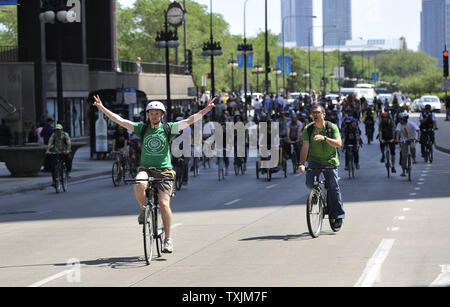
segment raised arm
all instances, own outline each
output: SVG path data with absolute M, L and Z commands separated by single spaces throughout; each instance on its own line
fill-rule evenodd
M 188 127 L 196 122 L 196 121 L 200 120 L 209 112 L 215 107 L 214 100 L 215 102 L 216 97 L 212 97 L 214 98 L 210 99 L 206 107 L 202 110 L 186 119 L 179 122 L 178 125 L 178 130 L 180 131 Z
M 132 132 L 134 132 L 134 123 L 128 120 L 124 119 L 118 115 L 112 112 L 105 107 L 103 105 L 101 101 L 99 96 L 97 95 L 98 96 L 94 96 L 95 101 L 93 105 L 97 107 L 100 110 L 110 119 L 117 124 Z

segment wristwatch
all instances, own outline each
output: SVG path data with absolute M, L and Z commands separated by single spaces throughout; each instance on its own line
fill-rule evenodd
M 326 137 L 328 136 L 324 136 L 324 141 L 326 142 L 328 138 Z

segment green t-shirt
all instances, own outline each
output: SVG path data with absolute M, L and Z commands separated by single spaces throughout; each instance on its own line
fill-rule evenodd
M 152 167 L 160 169 L 172 169 L 170 147 L 169 141 L 164 130 L 164 126 L 162 123 L 159 128 L 155 129 L 150 126 L 148 127 L 143 140 L 140 165 L 148 168 Z M 178 134 L 178 123 L 167 123 L 171 133 L 171 139 Z M 141 123 L 134 123 L 134 132 L 137 137 L 141 138 L 141 133 L 144 123 L 140 122 Z M 172 127 L 176 125 L 174 129 Z
M 325 127 L 319 131 L 313 123 L 314 128 L 313 129 L 311 138 L 310 139 L 306 127 L 303 131 L 302 140 L 304 141 L 308 141 L 311 139 L 309 146 L 309 153 L 307 161 L 310 162 L 316 162 L 322 164 L 328 165 L 339 166 L 339 159 L 337 149 L 330 145 L 324 141 L 314 141 L 314 137 L 319 134 L 325 136 L 326 136 Z M 332 138 L 335 139 L 340 138 L 340 133 L 338 127 L 334 124 L 332 124 Z

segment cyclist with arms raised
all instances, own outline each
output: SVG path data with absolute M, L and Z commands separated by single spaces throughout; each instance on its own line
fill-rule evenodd
M 338 127 L 334 124 L 325 121 L 325 109 L 319 105 L 315 105 L 312 109 L 313 122 L 304 129 L 302 138 L 303 142 L 298 170 L 300 174 L 305 173 L 306 169 L 305 164 L 307 160 L 309 168 L 318 168 L 334 166 L 335 167 L 339 166 L 339 161 L 337 149 L 342 148 L 342 142 Z M 334 229 L 339 230 L 345 217 L 340 189 L 338 182 L 338 169 L 327 169 L 323 171 L 327 186 L 328 203 L 330 207 L 330 211 L 329 215 Z M 306 184 L 311 190 L 314 185 L 314 178 L 319 172 L 314 170 L 306 173 Z
M 175 123 L 171 122 L 166 124 L 170 129 L 169 136 L 165 130 L 166 125 L 162 124 L 162 119 L 166 113 L 165 107 L 161 102 L 157 101 L 150 102 L 146 108 L 148 119 L 147 123 L 140 122 L 135 123 L 125 119 L 107 109 L 102 103 L 98 95 L 93 98 L 95 99 L 94 105 L 115 123 L 134 133 L 143 140 L 141 156 L 141 166 L 135 179 L 146 179 L 150 176 L 158 178 L 175 178 L 175 174 L 172 169 L 169 139 L 175 137 L 179 132 L 193 124 L 209 112 L 215 107 L 214 98 L 209 101 L 207 106 L 202 110 L 186 119 Z M 168 183 L 157 183 L 158 196 L 166 237 L 163 250 L 164 253 L 172 253 L 173 249 L 173 245 L 171 234 L 172 212 L 170 208 L 170 199 L 173 193 L 173 182 Z M 148 186 L 148 182 L 142 182 L 134 186 L 134 191 L 135 197 L 141 208 L 141 213 L 138 218 L 139 223 L 143 225 L 144 219 L 144 208 L 146 204 L 146 190 Z M 146 168 L 157 168 L 147 172 Z

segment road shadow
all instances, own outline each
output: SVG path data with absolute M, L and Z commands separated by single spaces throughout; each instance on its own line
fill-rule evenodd
M 239 241 L 265 241 L 269 240 L 288 241 L 295 241 L 310 240 L 314 239 L 310 236 L 309 232 L 304 232 L 304 233 L 296 235 L 291 234 L 283 235 L 262 236 L 256 237 L 252 237 L 240 239 Z M 328 232 L 324 231 L 320 234 L 323 236 L 330 235 L 336 235 L 332 232 Z

